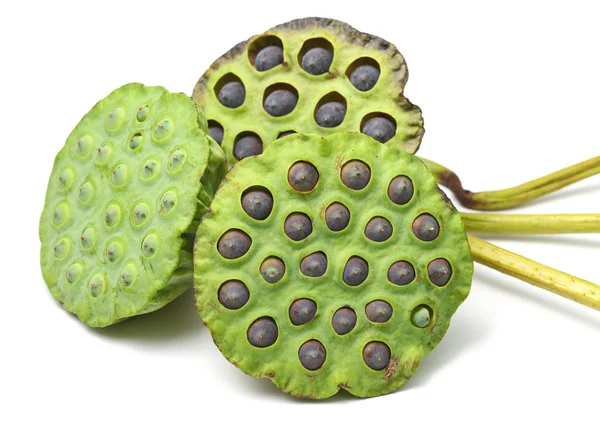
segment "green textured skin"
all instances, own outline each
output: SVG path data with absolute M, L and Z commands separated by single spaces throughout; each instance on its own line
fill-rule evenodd
M 377 396 L 397 389 L 414 373 L 422 358 L 438 344 L 449 326 L 450 318 L 469 293 L 473 270 L 471 254 L 459 213 L 447 205 L 439 192 L 434 178 L 419 159 L 400 150 L 389 148 L 362 134 L 352 133 L 324 137 L 293 135 L 273 144 L 262 154 L 237 163 L 226 176 L 199 228 L 195 248 L 195 286 L 196 305 L 216 344 L 227 359 L 246 373 L 255 377 L 268 377 L 283 390 L 299 397 L 327 398 L 342 388 L 359 397 Z M 240 201 L 243 191 L 252 186 L 264 186 L 273 194 L 274 206 L 270 216 L 263 221 L 254 220 L 243 211 Z M 242 229 L 252 238 L 252 245 L 244 256 L 230 261 L 221 257 L 216 247 L 218 239 L 229 229 Z M 320 174 L 318 184 L 310 193 L 298 193 L 287 182 L 287 169 L 298 160 L 307 161 L 316 166 Z M 260 316 L 273 317 L 280 329 L 276 343 L 266 348 L 255 348 L 246 340 L 247 327 Z M 353 191 L 344 186 L 339 177 L 341 166 L 350 159 L 360 159 L 369 165 L 372 173 L 370 182 L 363 190 Z M 248 303 L 238 310 L 228 310 L 217 300 L 220 284 L 231 279 L 239 279 L 247 285 L 250 295 Z M 298 348 L 309 339 L 321 340 L 327 351 L 327 359 L 318 371 L 307 371 L 298 360 Z M 392 359 L 386 369 L 377 372 L 366 366 L 362 358 L 362 349 L 370 341 L 382 341 L 391 348 Z M 297 243 L 287 238 L 283 230 L 284 217 L 295 211 L 306 213 L 313 222 L 313 233 Z M 439 237 L 431 243 L 418 240 L 411 230 L 412 221 L 424 211 L 438 218 L 441 230 Z M 393 203 L 387 196 L 387 185 L 398 174 L 408 175 L 414 183 L 415 193 L 411 201 L 402 206 Z M 293 300 L 305 297 L 315 300 L 318 306 L 316 317 L 304 326 L 293 326 L 288 316 L 288 309 Z M 369 262 L 369 276 L 360 286 L 350 287 L 343 282 L 342 275 L 346 261 L 356 254 Z M 325 221 L 325 208 L 333 202 L 341 202 L 351 211 L 350 226 L 339 232 L 329 231 Z M 437 287 L 428 281 L 426 264 L 439 257 L 447 258 L 453 266 L 453 276 L 445 287 Z M 368 240 L 364 234 L 365 224 L 374 216 L 384 216 L 393 224 L 394 232 L 389 240 L 379 243 Z M 325 251 L 329 263 L 325 275 L 315 278 L 306 277 L 299 270 L 300 260 L 315 251 Z M 397 286 L 387 280 L 389 265 L 399 260 L 409 260 L 415 268 L 417 279 L 405 286 Z M 330 323 L 334 312 L 345 305 L 353 308 L 357 316 L 357 326 L 343 337 L 336 334 Z M 279 256 L 286 264 L 285 276 L 275 284 L 266 283 L 258 271 L 262 261 L 269 256 Z M 393 317 L 386 323 L 372 323 L 367 320 L 364 310 L 368 302 L 382 298 L 393 306 Z M 434 312 L 430 325 L 424 329 L 411 325 L 411 311 L 420 304 L 427 304 Z
M 226 170 L 225 156 L 218 145 L 206 135 L 206 122 L 198 105 L 184 94 L 173 94 L 160 87 L 148 87 L 133 82 L 118 89 L 96 104 L 71 133 L 56 158 L 46 193 L 45 206 L 40 218 L 41 264 L 43 276 L 53 296 L 88 325 L 98 327 L 108 326 L 128 317 L 153 311 L 163 306 L 191 287 L 193 270 L 192 247 L 196 228 Z M 147 203 L 147 214 L 144 222 L 134 221 L 134 210 L 140 210 L 139 202 Z M 109 205 L 118 205 L 120 217 L 114 215 L 108 224 L 104 213 Z M 129 147 L 130 140 L 135 133 L 142 134 L 142 141 L 135 150 Z M 149 178 L 144 178 L 144 165 L 150 160 L 157 161 Z M 148 106 L 146 120 L 138 121 L 138 108 Z M 91 229 L 95 234 L 94 238 L 87 236 L 81 239 L 84 229 Z M 175 152 L 185 152 L 186 158 L 173 159 Z M 144 242 L 156 250 L 144 253 Z M 93 284 L 103 278 L 102 290 Z M 168 192 L 170 196 L 165 208 L 163 196 Z
M 208 120 L 215 120 L 224 127 L 224 137 L 221 146 L 225 151 L 230 164 L 237 162 L 232 153 L 236 135 L 246 131 L 252 131 L 259 135 L 265 146 L 277 138 L 279 133 L 290 130 L 300 133 L 325 135 L 342 132 L 359 132 L 362 118 L 374 112 L 383 112 L 395 118 L 397 125 L 396 134 L 386 144 L 414 153 L 418 150 L 424 131 L 421 110 L 410 102 L 402 93 L 408 77 L 407 67 L 403 57 L 394 45 L 378 37 L 363 33 L 340 21 L 320 18 L 307 18 L 292 21 L 278 26 L 237 45 L 214 62 L 197 83 L 194 89 L 193 96 L 202 106 Z M 298 62 L 298 55 L 305 41 L 314 38 L 324 38 L 330 41 L 334 48 L 334 58 L 329 73 L 314 76 L 304 71 Z M 258 72 L 248 58 L 248 49 L 256 40 L 269 35 L 276 36 L 282 41 L 284 49 L 284 63 L 264 72 Z M 299 94 L 299 99 L 294 111 L 284 117 L 273 117 L 263 109 L 263 94 L 266 88 L 277 83 L 287 83 L 296 88 Z M 313 115 L 316 105 L 322 97 L 331 92 L 339 92 L 347 100 L 347 114 L 342 124 L 334 128 L 325 128 L 316 124 Z M 379 62 L 381 72 L 378 82 L 371 90 L 364 92 L 357 90 L 351 83 L 346 75 L 346 69 L 358 58 L 369 57 Z M 246 87 L 246 99 L 243 105 L 234 109 L 227 108 L 219 102 L 214 89 L 220 78 L 230 72 L 238 76 Z

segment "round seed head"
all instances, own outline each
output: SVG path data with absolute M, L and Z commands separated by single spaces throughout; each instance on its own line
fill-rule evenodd
M 394 178 L 390 183 L 388 187 L 388 196 L 393 203 L 400 205 L 405 205 L 412 199 L 414 191 L 413 184 L 411 180 L 407 176 L 401 175 Z
M 304 298 L 295 300 L 290 306 L 289 311 L 289 318 L 293 325 L 297 326 L 305 324 L 312 320 L 316 314 L 317 308 L 317 304 L 313 300 Z
M 301 67 L 307 72 L 313 75 L 320 75 L 328 72 L 332 62 L 333 58 L 333 54 L 328 50 L 324 48 L 319 47 L 315 47 L 307 51 L 302 59 Z
M 389 303 L 382 300 L 376 300 L 367 304 L 365 311 L 367 317 L 371 322 L 375 322 L 380 323 L 387 322 L 392 316 L 393 312 L 393 308 Z
M 373 241 L 378 242 L 382 242 L 388 240 L 391 236 L 393 232 L 393 228 L 391 223 L 386 219 L 382 217 L 373 217 L 367 224 L 365 228 L 365 234 L 367 238 Z
M 224 283 L 219 289 L 218 294 L 219 301 L 226 309 L 236 310 L 245 305 L 248 301 L 250 294 L 248 288 L 242 281 L 233 280 Z
M 413 265 L 406 261 L 399 261 L 394 263 L 389 267 L 387 276 L 389 281 L 394 284 L 402 286 L 411 283 L 415 278 L 415 271 Z
M 325 272 L 327 268 L 327 258 L 325 254 L 321 252 L 316 252 L 309 255 L 302 260 L 300 266 L 301 271 L 305 276 L 312 277 L 318 277 L 322 276 Z
M 209 120 L 211 121 L 208 121 L 208 128 L 210 136 L 220 145 L 222 144 L 224 134 L 224 130 L 221 124 L 213 120 Z
M 309 236 L 312 232 L 312 223 L 309 217 L 302 213 L 291 213 L 286 219 L 284 225 L 284 230 L 286 234 L 291 240 L 298 241 L 302 240 Z
M 368 91 L 372 89 L 378 81 L 380 74 L 380 70 L 376 67 L 369 64 L 364 64 L 366 65 L 361 65 L 355 68 L 355 70 L 351 73 L 350 78 L 352 85 L 361 91 Z
M 253 156 L 261 154 L 263 150 L 263 146 L 262 141 L 256 134 L 249 133 L 240 136 L 236 140 L 234 144 L 234 148 L 233 153 L 237 160 L 241 160 L 247 157 Z
M 327 356 L 325 347 L 317 340 L 309 340 L 303 344 L 300 348 L 298 352 L 298 356 L 300 361 L 304 368 L 313 371 L 317 370 L 322 367 L 325 361 Z
M 423 241 L 429 242 L 435 240 L 439 235 L 440 229 L 438 221 L 432 216 L 429 214 L 425 213 L 420 215 L 413 221 L 412 228 L 414 235 L 419 239 Z
M 271 45 L 273 46 L 268 46 L 259 51 L 256 57 L 255 62 L 255 66 L 258 71 L 265 71 L 275 67 L 283 62 L 283 50 L 280 46 Z
M 221 237 L 218 243 L 218 250 L 222 257 L 229 259 L 234 259 L 239 258 L 246 254 L 250 248 L 252 241 L 250 237 L 244 232 L 240 230 L 229 230 Z
M 314 189 L 319 179 L 319 174 L 316 168 L 309 162 L 300 161 L 295 163 L 289 168 L 288 175 L 288 182 L 293 189 L 302 192 L 308 192 Z
M 339 335 L 343 335 L 347 334 L 355 328 L 357 318 L 356 314 L 350 307 L 344 307 L 337 310 L 334 314 L 332 320 L 332 325 L 335 332 Z
M 223 85 L 220 90 L 218 94 L 218 99 L 221 104 L 229 108 L 236 108 L 240 106 L 244 103 L 246 94 L 244 85 L 239 81 L 232 81 Z
M 276 283 L 284 276 L 285 272 L 285 265 L 283 261 L 279 258 L 275 257 L 269 257 L 262 262 L 260 269 L 261 274 L 265 281 L 269 283 Z
M 357 286 L 363 283 L 368 275 L 369 270 L 368 263 L 362 258 L 356 256 L 350 258 L 347 262 L 344 269 L 343 274 L 343 281 L 350 286 Z
M 370 180 L 371 176 L 371 171 L 368 165 L 361 161 L 357 160 L 351 160 L 344 164 L 341 170 L 341 179 L 345 186 L 354 190 L 360 190 L 366 187 Z
M 436 285 L 441 287 L 446 285 L 449 281 L 452 275 L 452 268 L 450 264 L 446 259 L 442 258 L 438 258 L 429 263 L 428 268 L 428 275 L 431 282 Z
M 396 133 L 396 124 L 389 119 L 384 117 L 376 116 L 366 121 L 362 129 L 362 133 L 363 133 L 382 143 L 389 141 Z
M 277 325 L 273 319 L 269 317 L 261 317 L 254 321 L 249 327 L 247 331 L 247 339 L 252 346 L 259 348 L 265 348 L 273 345 L 276 341 L 278 337 L 278 329 Z
M 345 117 L 346 113 L 346 107 L 343 103 L 339 102 L 332 101 L 332 102 L 325 103 L 318 108 L 315 113 L 315 120 L 319 126 L 327 128 L 331 128 L 339 126 L 343 121 Z
M 273 199 L 271 194 L 265 187 L 260 187 L 245 192 L 241 198 L 242 207 L 249 216 L 257 220 L 265 220 L 271 213 L 273 206 Z
M 386 368 L 389 362 L 391 355 L 390 349 L 385 343 L 374 341 L 369 343 L 364 347 L 363 352 L 363 357 L 364 361 L 368 367 L 372 369 L 377 371 L 382 370 Z
M 327 225 L 330 230 L 335 231 L 340 231 L 344 229 L 348 226 L 350 219 L 350 211 L 342 204 L 337 202 L 332 204 L 326 209 L 325 216 Z
M 265 99 L 264 104 L 264 108 L 271 116 L 278 117 L 287 115 L 293 111 L 297 104 L 298 100 L 298 94 L 288 89 L 279 89 L 270 93 Z
M 431 311 L 429 307 L 425 305 L 418 305 L 413 311 L 411 315 L 411 321 L 416 327 L 423 328 L 427 327 L 430 323 L 431 319 Z

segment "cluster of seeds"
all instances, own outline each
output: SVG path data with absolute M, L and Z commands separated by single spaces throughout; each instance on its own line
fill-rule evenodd
M 330 134 L 343 131 L 362 132 L 383 143 L 389 143 L 412 153 L 418 148 L 423 131 L 420 110 L 401 95 L 407 74 L 404 60 L 394 46 L 383 40 L 361 33 L 341 22 L 316 18 L 294 21 L 275 28 L 236 47 L 216 61 L 195 87 L 194 96 L 202 105 L 207 115 L 210 134 L 224 149 L 232 161 L 262 153 L 264 146 L 274 140 L 296 132 L 301 133 Z M 397 89 L 398 93 L 388 93 L 391 86 Z
M 195 265 L 198 309 L 225 356 L 251 375 L 271 377 L 276 383 L 294 386 L 283 389 L 303 397 L 314 384 L 320 388 L 310 396 L 323 397 L 342 384 L 360 392 L 344 381 L 331 381 L 331 375 L 344 364 L 365 377 L 402 382 L 415 370 L 397 372 L 398 364 L 411 355 L 419 358 L 435 345 L 446 329 L 450 316 L 468 290 L 471 268 L 468 245 L 457 213 L 446 206 L 432 178 L 418 160 L 358 134 L 341 134 L 323 139 L 315 136 L 295 136 L 270 147 L 263 156 L 236 165 L 215 199 L 198 232 Z M 278 379 L 278 372 L 292 372 L 269 362 L 276 356 L 283 362 L 295 355 L 298 367 L 296 376 L 285 375 Z M 404 344 L 404 339 L 422 342 L 415 350 Z M 355 143 L 349 153 L 345 143 Z M 318 374 L 302 374 L 301 369 Z

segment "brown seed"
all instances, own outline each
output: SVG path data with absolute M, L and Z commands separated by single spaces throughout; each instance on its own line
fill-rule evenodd
M 302 192 L 307 192 L 313 190 L 317 183 L 319 178 L 319 174 L 316 168 L 309 162 L 300 161 L 295 163 L 289 168 L 288 175 L 288 181 L 291 187 L 296 190 Z
M 352 160 L 344 164 L 341 170 L 341 181 L 349 188 L 355 190 L 361 190 L 369 183 L 371 176 L 371 171 L 368 165 L 361 161 L 357 160 Z
M 393 232 L 393 228 L 391 223 L 386 219 L 382 217 L 373 217 L 367 224 L 365 228 L 365 233 L 366 237 L 373 241 L 378 242 L 382 242 L 388 240 L 391 236 Z
M 414 235 L 419 239 L 427 242 L 435 240 L 439 235 L 440 229 L 438 221 L 434 217 L 427 213 L 425 213 L 420 215 L 413 221 L 412 228 Z

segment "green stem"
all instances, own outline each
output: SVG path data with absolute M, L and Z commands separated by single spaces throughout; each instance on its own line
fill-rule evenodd
M 541 215 L 531 214 L 499 214 L 477 213 L 461 213 L 462 220 L 468 232 L 472 232 L 486 234 L 564 234 L 587 233 L 600 233 L 600 214 L 545 214 Z
M 468 237 L 473 259 L 477 262 L 514 277 L 589 307 L 600 310 L 600 287 L 590 282 L 557 270 L 501 248 L 473 236 Z
M 454 172 L 434 162 L 420 158 L 435 176 L 438 182 L 451 190 L 462 206 L 477 210 L 499 210 L 513 208 L 555 191 L 586 178 L 600 173 L 600 155 L 590 159 L 571 166 L 545 176 L 508 189 L 475 193 L 464 189 L 460 180 Z

